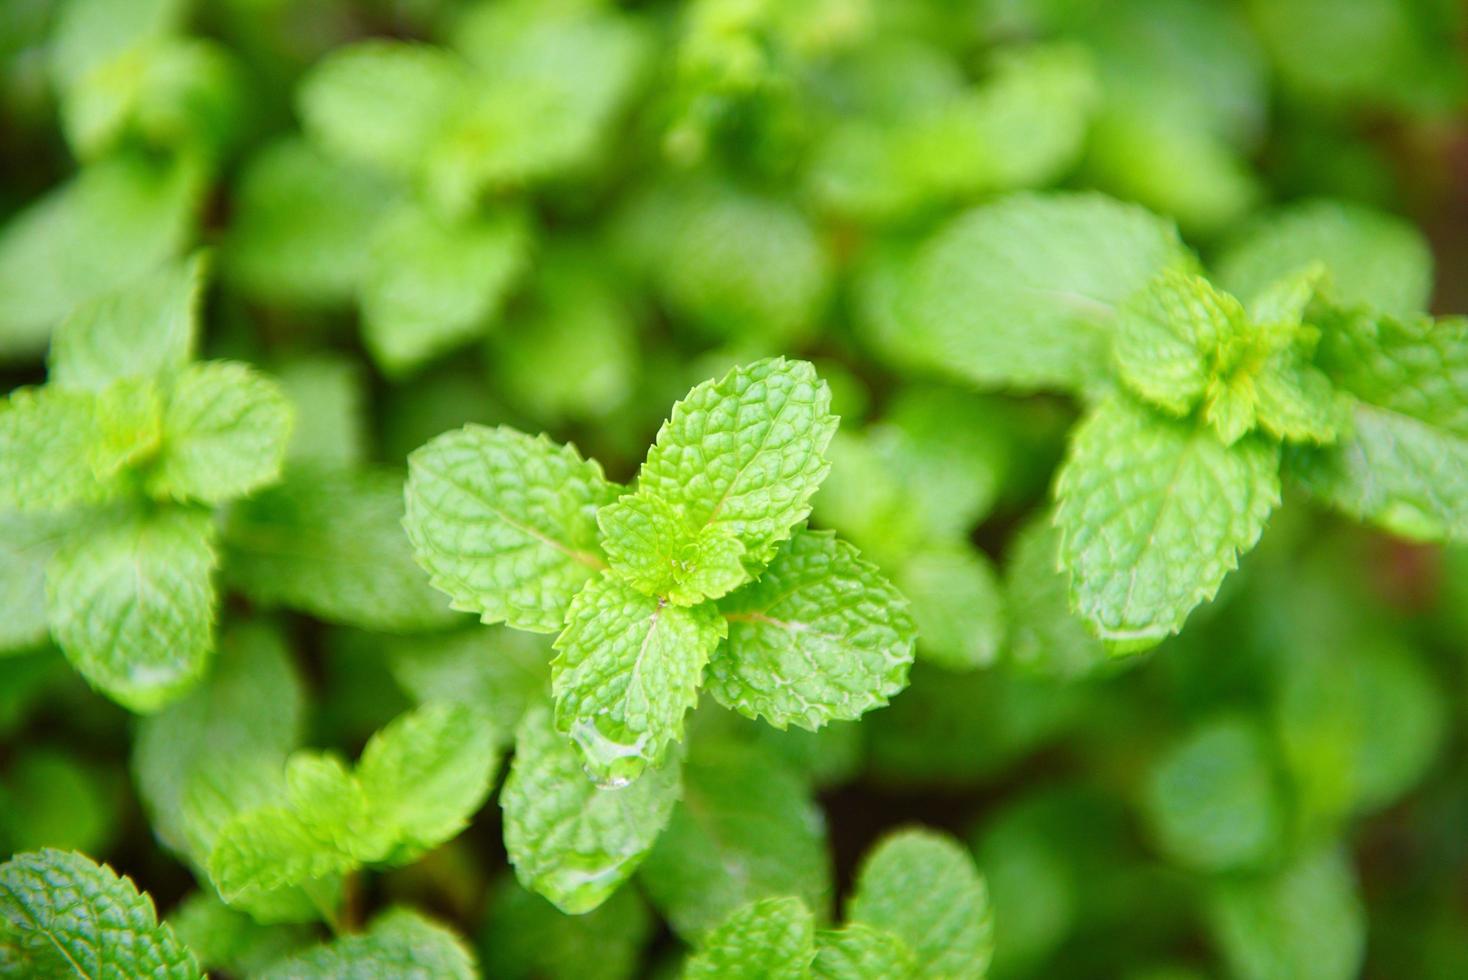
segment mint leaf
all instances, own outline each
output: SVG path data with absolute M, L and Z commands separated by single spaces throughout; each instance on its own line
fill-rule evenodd
M 408 177 L 417 171 L 429 146 L 454 115 L 465 92 L 468 77 L 467 68 L 455 55 L 430 45 L 374 39 L 338 49 L 314 67 L 301 84 L 297 102 L 303 129 L 320 147 L 344 159 Z
M 618 489 L 606 481 L 598 464 L 583 460 L 572 447 L 554 445 L 543 437 L 533 438 L 504 427 L 493 429 L 472 425 L 440 436 L 410 455 L 405 524 L 417 558 L 436 586 L 450 597 L 454 608 L 478 613 L 486 623 L 505 622 L 516 628 L 549 633 L 560 628 L 574 594 L 603 568 L 595 511 L 616 498 Z
M 272 303 L 312 307 L 343 305 L 355 298 L 368 269 L 370 240 L 381 217 L 397 198 L 389 179 L 330 159 L 300 138 L 285 138 L 265 147 L 246 162 L 234 189 L 234 214 L 220 252 L 222 277 L 248 295 Z
M 459 834 L 487 798 L 499 761 L 488 720 L 465 705 L 447 702 L 427 704 L 396 719 L 373 735 L 364 748 L 355 773 L 369 804 L 372 823 L 395 833 L 396 845 L 385 860 L 401 865 Z
M 1304 980 L 1334 980 L 1359 974 L 1366 940 L 1366 922 L 1359 891 L 1349 862 L 1338 852 L 1326 849 L 1303 854 L 1282 871 L 1267 877 L 1224 877 L 1209 884 L 1206 909 L 1208 926 L 1231 974 L 1249 980 L 1287 976 Z
M 798 897 L 766 899 L 752 903 L 737 910 L 701 940 L 697 953 L 688 960 L 683 975 L 688 980 L 703 980 L 771 978 L 775 980 L 802 980 L 810 975 L 810 965 L 816 955 L 814 921 L 810 911 Z
M 292 404 L 277 383 L 244 364 L 220 361 L 192 364 L 182 370 L 169 391 L 163 417 L 163 438 L 156 463 L 148 475 L 147 489 L 155 498 L 183 501 L 217 502 L 245 495 L 276 480 L 283 463 L 293 419 Z
M 190 849 L 184 793 L 196 774 L 246 758 L 275 759 L 280 766 L 299 740 L 303 729 L 305 691 L 278 632 L 263 623 L 245 623 L 223 632 L 210 675 L 188 696 L 138 723 L 132 754 L 132 769 L 153 830 L 165 845 L 202 865 L 209 855 Z
M 83 168 L 78 175 L 18 213 L 0 232 L 0 355 L 10 357 L 40 354 L 53 327 L 82 302 L 107 293 L 151 271 L 176 254 L 190 232 L 203 183 L 196 167 L 186 162 L 159 163 L 140 154 L 122 152 Z
M 578 915 L 600 907 L 634 872 L 667 824 L 680 792 L 680 760 L 675 757 L 626 787 L 600 788 L 584 776 L 582 756 L 574 744 L 556 729 L 550 708 L 538 705 L 527 712 L 518 729 L 515 754 L 499 802 L 504 811 L 506 849 L 517 876 L 524 886 L 546 897 L 566 914 Z
M 630 980 L 638 974 L 645 946 L 651 938 L 656 921 L 635 888 L 620 889 L 593 912 L 568 916 L 534 892 L 523 889 L 513 877 L 506 876 L 493 891 L 486 927 L 481 936 L 480 947 L 485 975 L 506 980 Z
M 146 976 L 179 980 L 198 980 L 202 975 L 192 953 L 181 943 L 167 925 L 158 923 L 152 900 L 138 892 L 130 880 L 75 853 L 48 849 L 15 856 L 0 867 L 0 956 L 14 957 L 37 976 Z
M 828 532 L 801 531 L 780 547 L 761 578 L 722 601 L 718 609 L 728 621 L 728 640 L 709 663 L 708 690 L 723 704 L 753 718 L 762 717 L 780 729 L 792 724 L 814 730 L 833 720 L 852 720 L 881 705 L 904 687 L 913 657 L 916 629 L 897 590 L 852 547 Z
M 1352 308 L 1365 307 L 1396 316 L 1410 315 L 1425 310 L 1432 285 L 1432 258 L 1423 236 L 1403 220 L 1361 206 L 1317 199 L 1293 205 L 1254 219 L 1225 247 L 1217 263 L 1219 281 L 1227 289 L 1251 302 L 1281 275 L 1317 262 L 1323 265 L 1328 275 L 1321 289 L 1333 304 Z
M 1146 785 L 1145 812 L 1161 850 L 1176 863 L 1205 872 L 1223 872 L 1257 866 L 1276 855 L 1284 842 L 1284 807 L 1271 758 L 1272 749 L 1259 726 L 1246 717 L 1225 716 L 1194 728 L 1156 762 Z
M 685 518 L 693 525 L 725 525 L 743 544 L 752 562 L 767 562 L 776 547 L 810 511 L 810 499 L 830 467 L 822 457 L 838 422 L 830 412 L 830 392 L 808 362 L 771 358 L 733 369 L 723 379 L 698 385 L 673 408 L 639 474 L 639 489 L 682 508 Z
M 1186 415 L 1204 394 L 1211 379 L 1209 356 L 1244 328 L 1245 310 L 1236 299 L 1213 288 L 1206 278 L 1174 268 L 1163 272 L 1123 305 L 1114 325 L 1113 353 L 1119 375 L 1139 396 L 1175 415 Z
M 280 961 L 258 976 L 263 980 L 376 980 L 384 976 L 411 977 L 431 977 L 437 980 L 475 980 L 478 974 L 474 956 L 463 940 L 447 928 L 407 908 L 393 908 L 377 917 L 364 933 L 343 937 Z
M 416 205 L 404 205 L 385 215 L 373 233 L 361 287 L 364 340 L 378 365 L 392 376 L 405 375 L 446 351 L 484 334 L 513 284 L 526 267 L 531 235 L 525 219 L 515 211 L 491 217 L 469 217 L 449 222 Z
M 444 634 L 419 635 L 388 641 L 388 667 L 398 684 L 418 702 L 456 701 L 481 711 L 494 732 L 496 746 L 510 746 L 515 740 L 515 731 L 529 706 L 549 696 L 550 643 L 543 637 L 499 627 L 489 628 L 476 625 Z
M 661 764 L 671 743 L 681 739 L 684 715 L 696 702 L 699 683 L 707 660 L 726 632 L 726 625 L 712 606 L 678 607 L 634 590 L 607 573 L 590 583 L 571 602 L 564 629 L 554 642 L 558 655 L 551 665 L 557 727 L 574 741 L 583 754 L 587 771 L 596 781 L 613 786 L 635 778 L 648 766 Z
M 1171 224 L 1141 209 L 1092 194 L 1018 194 L 955 218 L 922 246 L 909 271 L 897 312 L 909 335 L 901 343 L 923 366 L 984 385 L 1029 389 L 1051 387 L 1078 389 L 1093 385 L 1107 354 L 1107 326 L 1120 304 L 1164 269 L 1184 267 L 1191 261 Z
M 284 806 L 268 806 L 246 810 L 224 824 L 218 834 L 208 861 L 209 877 L 225 902 L 258 915 L 255 908 L 284 890 L 332 878 L 356 868 L 359 859 L 347 849 L 359 842 L 342 836 L 348 829 L 359 832 L 367 813 L 359 790 L 353 794 L 349 783 L 333 782 L 327 792 L 348 791 L 328 808 L 317 804 L 309 817 Z M 294 757 L 292 763 L 300 763 L 304 757 Z
M 694 745 L 684 769 L 683 794 L 668 825 L 640 869 L 640 879 L 650 899 L 682 938 L 693 941 L 741 907 L 760 898 L 794 895 L 813 908 L 826 908 L 832 886 L 830 860 L 826 850 L 824 821 L 807 785 L 767 748 L 716 741 Z
M 883 980 L 917 975 L 917 959 L 911 948 L 897 934 L 859 922 L 852 922 L 837 930 L 817 932 L 817 954 L 810 973 L 815 980 Z
M 0 655 L 44 643 L 48 635 L 45 600 L 45 571 L 51 557 L 77 523 L 76 518 L 68 514 L 24 514 L 0 512 L 0 608 L 6 609 L 6 615 L 0 618 Z
M 917 977 L 983 977 L 993 950 L 992 915 L 985 884 L 968 853 L 948 836 L 925 830 L 907 830 L 889 836 L 867 856 L 857 874 L 856 889 L 847 908 L 848 919 L 892 932 L 905 940 L 917 958 Z
M 123 513 L 99 523 L 89 534 L 70 539 L 53 558 L 47 573 L 47 606 L 52 635 L 74 667 L 98 690 L 131 710 L 146 714 L 181 696 L 201 678 L 209 662 L 216 597 L 211 575 L 217 561 L 213 545 L 214 528 L 208 512 L 178 508 L 145 513 Z
M 679 508 L 656 495 L 642 492 L 622 497 L 598 511 L 597 520 L 604 537 L 602 543 L 614 574 L 641 591 L 684 607 L 724 595 L 750 578 L 743 564 L 744 546 L 727 526 L 719 524 L 692 525 Z
M 330 622 L 395 633 L 436 629 L 466 620 L 453 611 L 443 594 L 431 586 L 423 569 L 415 562 L 412 545 L 402 531 L 404 507 L 400 472 L 386 469 L 343 471 L 314 465 L 289 468 L 282 482 L 230 507 L 223 528 L 225 580 L 260 605 L 293 607 Z
M 917 655 L 927 661 L 960 672 L 994 664 L 1004 643 L 1006 628 L 1004 602 L 993 566 L 983 553 L 967 545 L 926 548 L 904 561 L 895 574 L 894 583 L 908 602 L 918 638 Z
M 178 371 L 192 358 L 197 340 L 197 318 L 203 290 L 204 259 L 197 257 L 187 263 L 162 269 L 124 288 L 79 305 L 54 333 L 48 358 L 49 382 L 61 386 L 101 390 L 117 379 L 132 377 L 157 377 Z
M 132 432 L 133 440 L 108 439 L 130 435 L 125 432 L 108 432 L 109 421 L 103 418 L 102 398 L 92 393 L 47 386 L 14 389 L 0 405 L 0 507 L 14 512 L 55 511 L 77 506 L 101 504 L 122 491 L 115 479 L 119 450 L 124 457 L 158 437 L 156 417 L 151 432 Z
M 1280 497 L 1277 447 L 1251 437 L 1226 448 L 1211 431 L 1157 415 L 1118 395 L 1099 403 L 1074 432 L 1069 454 L 1057 477 L 1055 522 L 1061 531 L 1060 558 L 1072 577 L 1071 602 L 1101 637 L 1123 648 L 1144 648 L 1179 630 L 1194 605 L 1212 598 L 1225 575 L 1237 565 L 1239 554 L 1252 548 Z

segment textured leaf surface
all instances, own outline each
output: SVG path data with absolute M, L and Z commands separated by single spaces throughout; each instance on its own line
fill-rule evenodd
M 1217 291 L 1201 276 L 1176 270 L 1166 270 L 1121 307 L 1114 324 L 1113 352 L 1120 377 L 1140 396 L 1175 415 L 1184 415 L 1200 400 L 1210 379 L 1209 355 L 1242 327 L 1244 307 L 1230 295 Z
M 47 603 L 52 635 L 75 668 L 96 688 L 133 711 L 150 712 L 181 695 L 202 677 L 212 651 L 216 593 L 210 577 L 216 563 L 213 523 L 208 512 L 170 508 L 149 513 L 113 514 L 90 534 L 72 540 L 55 555 L 48 570 Z
M 926 830 L 908 830 L 889 836 L 867 857 L 858 872 L 855 892 L 846 911 L 849 919 L 892 932 L 905 940 L 917 958 L 917 977 L 983 977 L 993 950 L 992 917 L 986 886 L 965 849 L 949 837 Z
M 59 510 L 78 505 L 101 503 L 120 492 L 109 457 L 108 434 L 102 421 L 99 398 L 91 393 L 45 386 L 13 390 L 0 406 L 0 507 L 17 512 Z M 145 439 L 145 432 L 133 432 L 135 439 Z M 156 426 L 151 434 L 156 445 Z
M 680 792 L 680 759 L 674 757 L 626 787 L 600 788 L 586 777 L 580 752 L 572 742 L 556 730 L 551 709 L 543 706 L 528 711 L 519 727 L 515 753 L 500 799 L 505 825 L 505 844 L 519 880 L 569 914 L 582 914 L 600 906 L 631 876 L 666 826 Z
M 728 622 L 728 639 L 711 661 L 707 682 L 710 692 L 726 705 L 750 717 L 762 717 L 781 729 L 793 724 L 813 730 L 832 720 L 852 720 L 881 705 L 905 686 L 914 651 L 916 629 L 899 592 L 854 549 L 828 532 L 801 531 L 780 547 L 762 577 L 719 604 Z
M 830 412 L 830 391 L 809 363 L 773 357 L 734 369 L 720 381 L 701 384 L 673 408 L 639 474 L 639 488 L 680 507 L 693 526 L 712 524 L 728 527 L 743 543 L 753 562 L 763 562 L 810 512 L 810 499 L 829 469 L 823 455 L 838 422 Z
M 192 954 L 167 925 L 158 923 L 152 900 L 138 892 L 130 880 L 75 853 L 48 849 L 16 856 L 0 867 L 0 956 L 15 955 L 45 976 L 78 976 L 104 978 L 149 977 L 171 980 L 197 980 L 203 976 Z
M 581 459 L 573 447 L 561 446 L 502 427 L 493 429 L 472 425 L 440 436 L 410 455 L 405 524 L 419 563 L 428 571 L 435 586 L 450 596 L 455 608 L 478 613 L 486 623 L 505 622 L 516 628 L 548 633 L 559 629 L 574 594 L 603 567 L 595 511 L 616 498 L 618 490 L 606 481 L 598 464 Z
M 355 772 L 370 805 L 373 822 L 396 833 L 396 846 L 388 860 L 401 864 L 461 833 L 488 795 L 499 761 L 488 720 L 465 705 L 443 702 L 426 705 L 399 717 L 373 735 L 364 749 Z
M 1220 284 L 1250 302 L 1281 276 L 1313 263 L 1322 263 L 1329 274 L 1324 289 L 1334 302 L 1347 307 L 1366 307 L 1393 315 L 1409 315 L 1424 310 L 1432 287 L 1432 257 L 1421 234 L 1403 220 L 1359 206 L 1332 201 L 1318 200 L 1296 204 L 1255 220 L 1225 248 L 1217 264 Z
M 475 980 L 478 973 L 473 955 L 463 940 L 446 927 L 406 908 L 396 908 L 378 917 L 363 934 L 346 936 L 279 962 L 260 975 L 261 980 L 382 980 L 385 976 L 407 980 Z
M 723 596 L 750 578 L 742 562 L 744 547 L 731 529 L 722 524 L 693 525 L 676 506 L 658 496 L 647 493 L 628 494 L 598 512 L 598 524 L 605 536 L 602 542 L 613 570 L 618 576 L 642 592 L 664 598 L 677 605 L 693 605 L 707 599 Z
M 280 766 L 301 736 L 305 695 L 287 651 L 276 631 L 262 624 L 246 624 L 222 634 L 219 653 L 209 677 L 185 698 L 138 723 L 131 764 L 155 834 L 173 850 L 187 853 L 200 866 L 207 860 L 207 853 L 190 853 L 183 800 L 186 787 L 197 773 L 224 765 L 237 765 L 240 758 L 275 759 Z
M 186 263 L 159 270 L 126 287 L 80 305 L 54 332 L 48 358 L 49 380 L 58 385 L 99 390 L 116 380 L 127 377 L 153 377 L 181 369 L 193 355 L 196 343 L 198 310 L 203 289 L 204 261 L 198 257 Z
M 809 787 L 766 748 L 723 742 L 696 744 L 684 768 L 684 792 L 669 824 L 641 868 L 640 877 L 648 895 L 681 937 L 692 941 L 748 902 L 767 897 L 797 896 L 813 909 L 827 909 L 833 884 L 822 812 L 810 797 Z
M 361 293 L 364 339 L 377 364 L 396 376 L 412 371 L 429 360 L 484 333 L 511 286 L 525 268 L 530 241 L 527 224 L 518 214 L 469 218 L 449 223 L 416 205 L 404 205 L 383 218 L 373 234 Z
M 809 976 L 810 965 L 815 956 L 814 920 L 810 911 L 799 898 L 785 897 L 760 900 L 740 908 L 702 939 L 696 954 L 689 959 L 683 975 L 688 980 L 762 980 L 800 980 Z
M 278 383 L 241 363 L 213 361 L 194 364 L 184 368 L 168 395 L 163 418 L 163 439 L 156 462 L 148 477 L 148 492 L 159 498 L 186 501 L 218 502 L 247 494 L 274 481 L 280 473 L 293 421 L 293 407 Z
M 916 976 L 917 959 L 911 948 L 898 934 L 859 922 L 852 922 L 838 930 L 824 931 L 817 934 L 817 956 L 812 965 L 812 976 L 817 980 L 884 980 Z
M 1180 628 L 1192 607 L 1213 597 L 1227 572 L 1236 567 L 1239 555 L 1253 547 L 1280 496 L 1277 447 L 1250 438 L 1226 448 L 1210 430 L 1161 417 L 1120 396 L 1098 404 L 1073 434 L 1070 453 L 1057 478 L 1056 524 L 1061 530 L 1060 559 L 1072 576 L 1072 603 L 1103 638 L 1124 645 L 1151 645 Z
M 554 643 L 558 654 L 552 665 L 552 686 L 556 702 L 556 725 L 581 749 L 588 774 L 600 782 L 613 784 L 636 778 L 647 766 L 662 762 L 670 744 L 682 738 L 684 715 L 695 703 L 705 663 L 726 633 L 726 624 L 711 605 L 678 607 L 641 593 L 607 574 L 587 585 L 574 599 L 566 617 L 566 627 Z
M 903 342 L 928 366 L 981 384 L 1021 388 L 1086 386 L 1095 379 L 1107 353 L 1106 323 L 1119 305 L 1163 269 L 1186 264 L 1186 253 L 1171 224 L 1139 208 L 1094 195 L 1022 194 L 960 215 L 928 241 L 914 261 L 899 309 L 909 335 Z
M 414 560 L 412 546 L 402 528 L 404 509 L 401 474 L 397 471 L 373 469 L 346 471 L 316 465 L 291 467 L 281 483 L 231 507 L 223 528 L 225 578 L 257 603 L 299 609 L 327 621 L 394 633 L 434 629 L 463 621 Z

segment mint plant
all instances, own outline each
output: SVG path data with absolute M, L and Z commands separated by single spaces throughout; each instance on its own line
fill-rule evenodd
M 505 429 L 468 428 L 439 437 L 410 457 L 406 525 L 420 562 L 456 606 L 494 622 L 539 632 L 559 631 L 552 671 L 556 728 L 574 742 L 591 777 L 606 786 L 624 785 L 662 762 L 682 734 L 684 713 L 695 704 L 706 666 L 713 698 L 750 717 L 815 729 L 830 721 L 857 718 L 902 688 L 912 656 L 913 629 L 895 589 L 853 550 L 831 536 L 798 529 L 828 465 L 822 455 L 836 428 L 828 390 L 809 365 L 777 358 L 756 362 L 693 389 L 674 409 L 640 469 L 637 490 L 623 493 L 573 450 Z
M 28 560 L 45 568 L 44 622 L 73 665 L 94 687 L 136 712 L 152 711 L 183 694 L 204 675 L 212 649 L 217 599 L 214 583 L 216 526 L 209 507 L 268 485 L 279 473 L 292 421 L 292 407 L 278 384 L 242 363 L 193 360 L 203 265 L 197 258 L 78 308 L 57 330 L 51 347 L 48 384 L 11 392 L 0 414 L 0 506 L 10 512 L 46 514 L 47 528 L 28 548 Z

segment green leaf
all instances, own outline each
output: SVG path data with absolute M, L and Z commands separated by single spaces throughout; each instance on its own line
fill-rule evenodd
M 967 670 L 994 665 L 1004 641 L 1006 630 L 1004 602 L 992 564 L 982 552 L 965 545 L 926 549 L 911 556 L 897 570 L 894 581 L 900 593 L 908 599 L 918 638 L 917 655 L 925 660 L 951 670 Z
M 907 942 L 917 959 L 916 977 L 983 977 L 993 950 L 992 911 L 984 882 L 967 851 L 947 835 L 916 829 L 890 835 L 867 856 L 857 873 L 856 888 L 847 908 L 848 919 L 892 932 Z
M 586 778 L 578 748 L 555 728 L 551 709 L 541 706 L 527 712 L 518 729 L 516 752 L 499 801 L 504 811 L 505 845 L 520 883 L 550 900 L 566 914 L 579 915 L 600 907 L 632 875 L 667 824 L 680 792 L 680 760 L 676 756 L 628 786 L 602 789 Z
M 916 976 L 917 960 L 912 950 L 902 938 L 894 933 L 859 922 L 852 922 L 837 930 L 817 932 L 817 956 L 812 965 L 812 977 L 816 980 L 887 980 Z
M 1210 356 L 1244 328 L 1244 308 L 1234 297 L 1216 290 L 1204 277 L 1172 268 L 1161 273 L 1121 307 L 1114 326 L 1113 352 L 1119 376 L 1139 396 L 1174 415 L 1186 415 L 1201 399 L 1213 374 Z
M 431 45 L 388 40 L 368 40 L 337 49 L 315 66 L 301 84 L 297 100 L 303 131 L 323 149 L 348 161 L 363 164 L 408 177 L 417 172 L 428 149 L 457 111 L 469 85 L 467 68 L 457 56 Z
M 1010 549 L 1005 573 L 1004 604 L 1009 627 L 1006 654 L 1010 662 L 1023 670 L 1061 679 L 1085 677 L 1103 667 L 1110 660 L 1106 645 L 1091 633 L 1085 621 L 1071 611 L 1069 576 L 1061 569 L 1059 557 L 1060 533 L 1047 514 L 1034 519 L 1020 531 Z
M 1071 575 L 1071 602 L 1101 638 L 1127 649 L 1145 648 L 1178 631 L 1194 606 L 1213 597 L 1226 574 L 1236 566 L 1240 554 L 1252 548 L 1280 497 L 1277 447 L 1253 437 L 1226 448 L 1210 430 L 1162 417 L 1118 395 L 1099 403 L 1074 432 L 1070 452 L 1056 480 L 1056 523 L 1061 531 L 1060 558 Z
M 188 847 L 192 836 L 185 825 L 189 815 L 183 804 L 186 789 L 198 773 L 237 764 L 240 759 L 273 759 L 281 767 L 302 734 L 305 691 L 278 632 L 262 623 L 246 623 L 225 631 L 220 638 L 219 652 L 208 678 L 184 699 L 139 722 L 133 744 L 132 768 L 154 832 L 167 847 L 186 855 L 201 867 L 209 857 Z
M 163 416 L 163 436 L 156 463 L 148 475 L 147 491 L 157 499 L 214 503 L 246 495 L 278 479 L 293 423 L 293 407 L 278 383 L 240 362 L 208 361 L 184 367 L 169 392 Z
M 670 745 L 682 738 L 684 714 L 694 706 L 705 663 L 728 630 L 713 606 L 677 607 L 636 591 L 607 573 L 584 587 L 569 606 L 565 628 L 555 641 L 557 656 L 551 665 L 557 727 L 578 745 L 591 778 L 608 785 L 623 784 L 663 761 Z
M 640 879 L 649 897 L 683 939 L 694 941 L 742 906 L 761 898 L 794 895 L 816 910 L 828 908 L 833 885 L 822 814 L 807 785 L 768 749 L 724 741 L 696 744 L 684 768 L 684 793 L 667 827 L 640 869 Z
M 522 888 L 514 878 L 507 875 L 493 891 L 486 926 L 479 941 L 485 976 L 515 980 L 631 980 L 641 969 L 643 949 L 651 937 L 656 922 L 635 888 L 620 889 L 593 912 L 580 915 L 567 915 L 535 893 Z
M 211 575 L 216 563 L 213 523 L 208 512 L 171 507 L 150 513 L 120 513 L 101 520 L 91 533 L 68 541 L 53 558 L 47 574 L 47 606 L 52 635 L 74 667 L 98 690 L 131 710 L 147 714 L 180 697 L 204 675 L 212 649 L 216 597 Z
M 39 354 L 53 328 L 80 303 L 114 290 L 161 265 L 181 248 L 190 232 L 202 184 L 197 171 L 187 163 L 161 164 L 135 154 L 121 153 L 84 168 L 74 179 L 45 195 L 15 216 L 0 232 L 0 355 L 9 358 Z
M 1155 763 L 1145 788 L 1144 810 L 1160 849 L 1178 865 L 1206 872 L 1224 872 L 1255 867 L 1277 855 L 1284 844 L 1285 813 L 1271 759 L 1271 749 L 1261 728 L 1246 716 L 1227 716 L 1199 725 L 1177 742 Z
M 559 629 L 575 593 L 603 568 L 595 511 L 616 498 L 618 489 L 606 481 L 597 462 L 583 460 L 572 446 L 556 446 L 543 437 L 533 438 L 510 429 L 471 425 L 439 436 L 410 456 L 405 525 L 418 561 L 438 588 L 450 597 L 454 608 L 479 614 L 485 623 L 505 622 L 517 628 L 547 633 Z
M 6 609 L 6 615 L 0 618 L 0 655 L 42 644 L 48 636 L 45 602 L 45 569 L 55 551 L 75 525 L 76 518 L 68 514 L 53 515 L 6 513 L 0 512 L 0 608 Z
M 180 902 L 168 916 L 168 923 L 180 940 L 195 953 L 202 967 L 209 971 L 226 971 L 232 975 L 249 976 L 262 972 L 267 966 L 308 944 L 310 934 L 301 927 L 261 925 L 243 913 L 228 907 L 208 890 L 193 893 Z
M 48 849 L 16 856 L 0 867 L 0 957 L 14 957 L 36 976 L 137 977 L 145 976 L 175 980 L 198 980 L 203 976 L 193 956 L 167 925 L 158 923 L 152 900 L 138 892 L 132 882 L 76 853 Z
M 414 560 L 412 545 L 402 530 L 404 507 L 400 472 L 387 469 L 343 471 L 313 465 L 290 468 L 281 483 L 231 506 L 223 529 L 225 579 L 259 605 L 296 608 L 326 621 L 395 633 L 436 629 L 463 621 Z
M 814 731 L 832 720 L 850 720 L 883 705 L 906 685 L 917 631 L 897 590 L 851 546 L 828 532 L 801 531 L 780 547 L 762 577 L 721 602 L 719 610 L 728 621 L 728 639 L 709 663 L 707 689 L 723 704 L 752 718 L 762 717 L 780 729 L 792 724 Z
M 1359 975 L 1366 941 L 1366 916 L 1350 864 L 1341 854 L 1328 849 L 1305 854 L 1284 870 L 1268 877 L 1221 877 L 1210 884 L 1205 910 L 1209 928 L 1231 975 L 1247 980 L 1289 977 L 1301 980 L 1346 980 Z
M 278 962 L 259 975 L 260 980 L 379 980 L 384 977 L 429 978 L 436 980 L 476 980 L 478 973 L 473 955 L 463 940 L 446 927 L 406 908 L 394 908 L 377 917 L 364 933 L 345 936 Z
M 762 899 L 737 910 L 701 940 L 697 953 L 688 960 L 683 975 L 688 980 L 801 980 L 810 976 L 810 967 L 816 953 L 814 921 L 810 911 L 798 897 Z
M 404 205 L 385 215 L 373 233 L 361 288 L 364 340 L 375 361 L 387 373 L 398 376 L 410 373 L 432 359 L 485 333 L 515 282 L 527 267 L 531 236 L 527 221 L 517 212 L 447 221 L 415 205 Z
M 108 431 L 119 417 L 104 418 L 102 398 L 92 393 L 45 386 L 14 389 L 0 405 L 0 507 L 10 512 L 57 511 L 80 505 L 99 505 L 122 491 L 115 478 L 119 451 L 125 457 L 158 437 L 156 418 L 151 431 L 132 432 L 133 439 L 118 443 L 116 437 L 128 435 L 125 431 Z
M 368 269 L 370 241 L 383 214 L 392 207 L 397 196 L 390 183 L 373 173 L 328 159 L 300 138 L 286 138 L 264 148 L 248 161 L 234 186 L 234 209 L 221 252 L 222 277 L 249 296 L 280 305 L 311 307 L 345 305 L 356 297 Z
M 910 269 L 897 312 L 908 333 L 901 346 L 925 367 L 987 386 L 1082 389 L 1094 384 L 1107 357 L 1107 325 L 1120 305 L 1163 269 L 1185 267 L 1190 260 L 1171 223 L 1139 209 L 1094 194 L 1019 194 L 960 215 L 925 243 Z
M 373 823 L 395 833 L 396 845 L 386 860 L 395 864 L 405 863 L 459 834 L 487 798 L 499 761 L 488 720 L 462 703 L 441 702 L 426 705 L 401 716 L 373 735 L 364 748 L 356 773 L 369 804 Z
M 1401 219 L 1352 204 L 1317 199 L 1293 205 L 1253 220 L 1225 247 L 1217 263 L 1219 281 L 1225 288 L 1251 302 L 1282 275 L 1314 263 L 1321 263 L 1329 274 L 1321 289 L 1332 303 L 1349 308 L 1365 307 L 1394 316 L 1405 316 L 1424 311 L 1430 296 L 1433 274 L 1431 253 L 1420 232 Z
M 163 268 L 120 289 L 79 305 L 53 335 L 48 361 L 50 382 L 61 386 L 101 390 L 117 379 L 132 377 L 159 377 L 179 371 L 193 356 L 197 340 L 197 320 L 204 284 L 204 259 L 197 257 L 185 263 Z
M 474 626 L 444 634 L 416 635 L 387 642 L 388 666 L 397 683 L 418 702 L 456 701 L 482 711 L 493 730 L 496 746 L 510 746 L 515 740 L 515 732 L 529 705 L 549 696 L 549 675 L 550 643 L 542 636 L 500 627 Z
M 598 512 L 597 518 L 611 570 L 620 578 L 644 593 L 666 599 L 676 605 L 687 606 L 724 595 L 750 579 L 742 561 L 745 547 L 724 524 L 694 524 L 675 506 L 658 495 L 642 492 L 625 495 Z
M 722 380 L 702 383 L 675 405 L 639 473 L 639 489 L 682 508 L 685 518 L 696 526 L 710 524 L 727 526 L 743 544 L 752 562 L 767 562 L 777 547 L 810 512 L 810 499 L 830 467 L 822 456 L 836 429 L 837 419 L 829 413 L 830 391 L 808 362 L 771 358 L 733 369 Z

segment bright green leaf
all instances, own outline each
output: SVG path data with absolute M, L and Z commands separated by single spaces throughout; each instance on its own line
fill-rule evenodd
M 598 512 L 597 517 L 609 563 L 616 575 L 646 594 L 664 598 L 677 605 L 691 605 L 727 594 L 750 578 L 742 562 L 744 547 L 731 529 L 722 524 L 693 525 L 678 508 L 661 497 L 647 493 L 628 494 Z
M 687 962 L 683 976 L 687 980 L 802 980 L 810 975 L 810 966 L 816 954 L 814 922 L 810 911 L 798 897 L 762 899 L 738 909 L 703 938 L 695 955 Z

